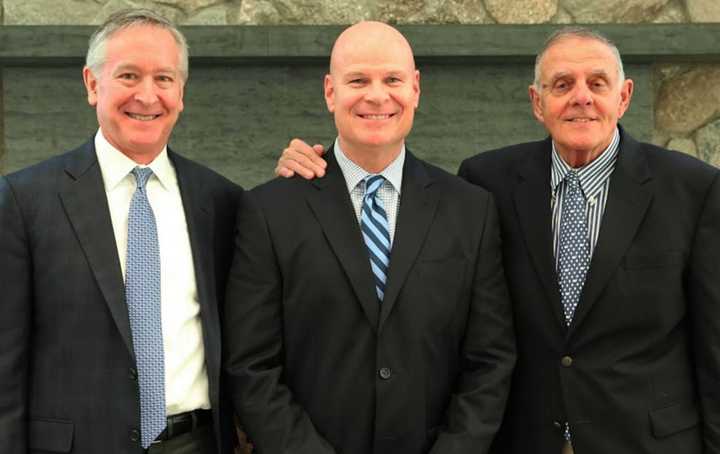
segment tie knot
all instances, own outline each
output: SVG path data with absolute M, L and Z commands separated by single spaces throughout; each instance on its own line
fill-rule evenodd
M 374 197 L 378 190 L 384 183 L 385 179 L 382 175 L 368 175 L 365 179 L 365 193 L 366 197 Z
M 580 187 L 580 182 L 579 177 L 577 171 L 573 170 L 570 170 L 566 175 L 566 181 L 570 189 L 579 189 Z
M 147 167 L 142 168 L 140 167 L 135 167 L 131 172 L 136 179 L 138 189 L 144 190 L 146 184 L 149 178 L 153 172 L 151 168 Z

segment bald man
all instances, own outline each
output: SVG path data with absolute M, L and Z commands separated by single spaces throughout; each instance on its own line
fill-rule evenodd
M 416 158 L 404 147 L 419 100 L 419 76 L 408 41 L 396 30 L 382 23 L 362 22 L 347 29 L 338 37 L 331 55 L 330 73 L 325 77 L 324 92 L 328 110 L 333 114 L 338 136 L 328 153 L 326 178 L 310 181 L 299 178 L 273 180 L 251 191 L 243 200 L 224 320 L 225 365 L 235 409 L 259 453 L 365 454 L 486 453 L 502 418 L 516 354 L 512 318 L 502 271 L 498 219 L 489 193 Z

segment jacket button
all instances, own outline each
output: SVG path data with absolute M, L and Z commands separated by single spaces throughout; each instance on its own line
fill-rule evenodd
M 384 367 L 380 368 L 378 373 L 380 378 L 384 380 L 386 380 L 390 378 L 392 374 L 392 372 L 390 368 Z
M 572 365 L 573 361 L 572 357 L 570 356 L 564 356 L 561 358 L 561 362 L 562 366 L 566 367 L 570 367 Z
M 130 379 L 136 381 L 138 378 L 138 374 L 136 369 L 134 368 L 130 368 L 129 371 L 129 375 Z
M 130 440 L 133 442 L 138 442 L 140 439 L 140 434 L 139 430 L 135 429 L 134 429 L 130 431 Z

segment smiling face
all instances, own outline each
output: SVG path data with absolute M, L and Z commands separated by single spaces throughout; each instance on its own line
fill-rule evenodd
M 411 49 L 404 37 L 396 30 L 387 25 L 375 22 L 363 22 L 346 29 L 335 43 L 331 58 L 331 71 L 325 78 L 325 97 L 328 110 L 333 113 L 341 147 L 350 158 L 368 154 L 392 160 L 400 151 L 405 137 L 409 134 L 419 99 L 419 73 L 415 68 Z
M 590 38 L 568 37 L 560 40 L 547 49 L 540 62 L 540 89 L 532 85 L 529 90 L 535 116 L 547 129 L 563 159 L 572 166 L 579 167 L 595 159 L 610 144 L 618 121 L 629 107 L 634 82 L 628 80 L 620 81 L 617 61 L 612 51 L 605 43 Z
M 179 70 L 180 55 L 178 45 L 170 32 L 158 26 L 136 25 L 119 30 L 108 39 L 105 46 L 105 60 L 99 75 L 93 74 L 88 67 L 84 67 L 83 73 L 89 104 L 96 107 L 98 122 L 106 139 L 116 148 L 138 163 L 148 164 L 162 151 L 183 108 L 183 79 Z

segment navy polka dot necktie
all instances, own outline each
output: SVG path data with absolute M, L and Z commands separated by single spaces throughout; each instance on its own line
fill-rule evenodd
M 578 176 L 576 171 L 569 171 L 565 177 L 566 189 L 564 196 L 560 224 L 558 270 L 559 283 L 561 298 L 565 320 L 569 326 L 572 321 L 574 313 L 579 302 L 589 266 L 589 248 L 584 197 L 581 190 Z
M 166 427 L 164 356 L 161 317 L 161 288 L 159 244 L 155 217 L 146 192 L 146 184 L 152 173 L 152 169 L 135 167 L 131 172 L 136 179 L 137 185 L 131 201 L 128 219 L 128 242 L 126 262 L 126 296 L 139 382 L 141 423 L 141 443 L 143 448 L 147 448 Z

